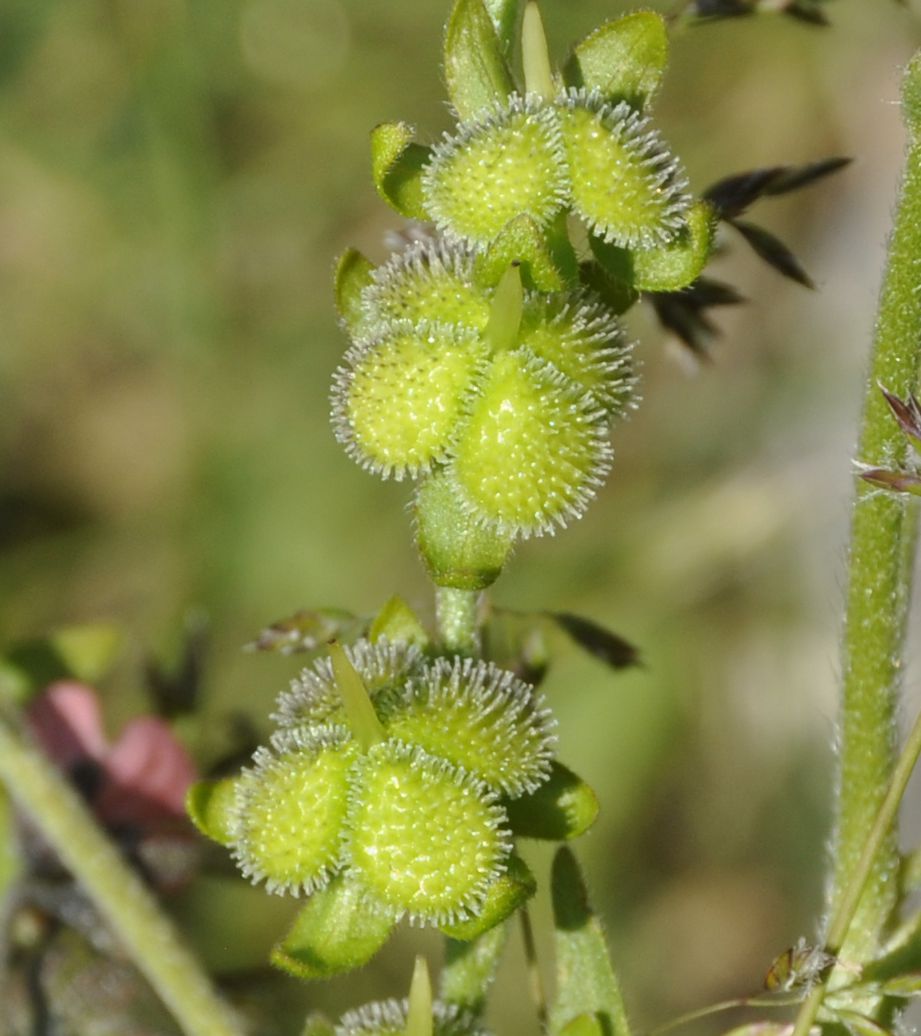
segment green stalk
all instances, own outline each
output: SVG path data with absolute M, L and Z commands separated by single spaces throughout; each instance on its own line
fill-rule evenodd
M 476 655 L 479 649 L 479 637 L 477 616 L 479 592 L 441 586 L 436 586 L 436 620 L 439 638 L 446 649 L 463 654 Z
M 829 893 L 828 916 L 839 916 L 859 869 L 867 838 L 892 782 L 896 748 L 896 716 L 904 658 L 903 651 L 916 525 L 916 511 L 907 498 L 880 491 L 860 481 L 853 510 L 842 664 L 843 700 L 833 877 Z M 878 312 L 857 457 L 858 464 L 876 467 L 905 466 L 909 447 L 879 389 L 880 384 L 901 397 L 916 389 L 921 365 L 921 295 L 918 291 L 921 235 L 921 55 L 916 55 L 908 69 L 903 90 L 903 109 L 909 136 L 907 163 L 892 235 Z M 863 964 L 874 957 L 897 902 L 897 851 L 894 831 L 890 825 L 876 855 L 839 952 L 852 964 Z
M 896 765 L 892 781 L 873 826 L 867 838 L 857 866 L 839 901 L 836 911 L 830 920 L 824 948 L 833 955 L 839 955 L 847 937 L 865 886 L 880 848 L 889 837 L 902 799 L 921 751 L 921 716 L 919 714 Z M 807 1036 L 820 1007 L 831 976 L 814 988 L 802 1005 L 793 1036 Z
M 141 972 L 173 1014 L 187 1036 L 242 1036 L 242 1030 L 152 895 L 90 815 L 82 800 L 51 763 L 16 731 L 9 718 L 0 713 L 0 779 L 20 808 L 32 819 L 86 893 Z

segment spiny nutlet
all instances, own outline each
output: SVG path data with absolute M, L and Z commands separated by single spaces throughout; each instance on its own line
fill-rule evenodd
M 403 322 L 393 324 L 378 340 L 353 347 L 346 355 L 344 365 L 335 373 L 332 394 L 333 427 L 336 436 L 356 462 L 385 478 L 416 477 L 447 457 L 466 401 L 487 356 L 486 346 L 475 333 L 444 324 L 411 324 Z
M 335 1029 L 335 1036 L 405 1036 L 409 1005 L 408 1000 L 391 999 L 366 1004 L 344 1013 Z M 490 1036 L 489 1032 L 481 1026 L 475 1017 L 455 1004 L 436 1001 L 432 1004 L 433 1036 Z
M 534 96 L 512 95 L 506 106 L 494 108 L 478 121 L 462 125 L 456 135 L 446 137 L 435 147 L 424 174 L 423 185 L 426 208 L 441 233 L 450 240 L 463 242 L 477 249 L 485 248 L 511 219 L 526 213 L 543 227 L 563 208 L 566 198 L 567 176 L 556 113 Z
M 255 766 L 243 771 L 236 783 L 235 798 L 228 822 L 232 854 L 244 875 L 256 882 L 263 882 L 270 893 L 309 894 L 324 887 L 343 862 L 344 825 L 349 801 L 349 771 L 358 755 L 357 747 L 343 727 L 316 727 L 309 736 L 276 740 L 273 751 L 261 747 L 254 755 Z
M 468 403 L 467 415 L 454 444 L 447 470 L 455 482 L 461 502 L 473 519 L 524 537 L 552 532 L 579 516 L 602 483 L 610 467 L 613 453 L 608 441 L 608 418 L 594 397 L 546 362 L 522 348 L 496 356 L 487 376 Z
M 598 297 L 586 289 L 576 293 L 564 292 L 550 294 L 530 293 L 525 302 L 519 340 L 530 351 L 592 394 L 610 416 L 616 417 L 635 404 L 637 380 L 632 365 L 632 344 L 627 342 L 620 324 Z
M 598 236 L 624 247 L 649 247 L 669 241 L 680 231 L 691 200 L 687 192 L 687 182 L 679 163 L 668 151 L 656 131 L 649 129 L 649 122 L 624 101 L 613 107 L 602 100 L 599 93 L 570 88 L 558 101 L 561 132 L 567 164 L 571 207 Z
M 374 745 L 360 760 L 350 794 L 347 847 L 349 875 L 375 903 L 392 911 L 395 919 L 407 915 L 412 923 L 423 925 L 453 924 L 477 915 L 491 886 L 504 872 L 511 847 L 505 810 L 498 803 L 496 793 L 477 778 L 413 746 L 392 739 Z
M 442 323 L 479 330 L 485 328 L 489 317 L 491 293 L 482 290 L 473 283 L 473 254 L 461 247 L 450 247 L 442 241 L 421 240 L 395 253 L 389 260 L 374 271 L 371 282 L 362 293 L 361 302 L 367 327 L 380 328 L 394 321 L 404 320 L 414 323 Z
M 549 775 L 556 739 L 553 732 L 556 724 L 541 694 L 510 672 L 487 662 L 458 657 L 452 660 L 438 659 L 405 684 L 379 698 L 379 715 L 389 736 L 415 745 L 475 775 L 487 785 L 513 798 L 535 790 Z

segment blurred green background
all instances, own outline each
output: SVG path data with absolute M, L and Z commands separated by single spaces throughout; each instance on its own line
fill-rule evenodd
M 368 168 L 368 130 L 381 120 L 410 120 L 428 142 L 451 125 L 438 69 L 446 3 L 277 0 L 2 0 L 0 27 L 0 624 L 7 641 L 74 623 L 113 619 L 127 631 L 126 651 L 106 690 L 114 723 L 143 707 L 141 663 L 148 651 L 173 658 L 190 612 L 208 615 L 211 641 L 197 749 L 205 763 L 222 749 L 228 709 L 245 709 L 264 730 L 274 697 L 298 668 L 296 659 L 243 654 L 240 647 L 267 623 L 308 605 L 337 605 L 369 614 L 395 591 L 430 615 L 430 591 L 409 539 L 406 485 L 381 483 L 358 470 L 334 443 L 327 421 L 327 385 L 346 344 L 331 306 L 331 262 L 347 244 L 381 261 L 398 220 L 374 194 Z M 502 605 L 573 610 L 605 623 L 641 646 L 645 667 L 618 677 L 564 646 L 546 689 L 561 722 L 561 755 L 599 790 L 604 813 L 579 846 L 638 1027 L 653 1025 L 680 1011 L 757 989 L 773 956 L 811 929 L 820 907 L 832 779 L 837 640 L 855 417 L 903 140 L 896 104 L 900 68 L 921 40 L 919 11 L 880 0 L 830 2 L 833 29 L 818 30 L 775 16 L 681 30 L 656 118 L 699 190 L 728 172 L 847 153 L 857 159 L 844 173 L 801 194 L 761 203 L 752 216 L 788 241 L 820 285 L 815 294 L 780 279 L 733 239 L 712 271 L 740 286 L 751 304 L 722 314 L 712 364 L 694 365 L 644 311 L 629 316 L 643 368 L 643 407 L 615 435 L 615 473 L 584 519 L 557 537 L 523 544 L 493 595 Z M 437 940 L 408 928 L 369 969 L 319 988 L 256 972 L 285 922 L 289 904 L 223 878 L 208 878 L 175 904 L 183 925 L 214 967 L 265 1014 L 261 1033 L 295 1033 L 306 1006 L 337 1010 L 406 989 L 414 951 Z M 595 0 L 543 0 L 544 17 L 555 53 L 627 6 Z M 491 1015 L 500 1033 L 536 1033 L 517 943 L 512 941 Z M 549 978 L 548 907 L 542 895 L 535 908 L 541 952 Z M 528 852 L 543 877 L 550 852 Z

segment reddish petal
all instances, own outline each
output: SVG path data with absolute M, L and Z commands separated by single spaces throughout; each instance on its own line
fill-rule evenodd
M 124 822 L 143 827 L 171 817 L 185 817 L 184 802 L 186 790 L 198 776 L 193 762 L 166 722 L 154 717 L 141 717 L 128 723 L 106 760 L 106 782 L 96 803 L 100 817 L 109 822 Z
M 50 685 L 47 690 L 29 705 L 27 716 L 33 735 L 47 754 L 62 770 L 68 770 L 76 763 L 87 760 L 102 761 L 108 750 L 102 723 L 102 715 L 98 696 L 92 688 L 74 681 L 62 681 Z

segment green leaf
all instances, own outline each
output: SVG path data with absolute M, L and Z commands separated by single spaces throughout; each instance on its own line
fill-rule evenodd
M 186 810 L 195 827 L 207 837 L 223 845 L 229 845 L 233 840 L 230 823 L 235 797 L 236 778 L 225 778 L 216 780 L 201 780 L 191 785 L 186 795 Z
M 101 623 L 61 628 L 45 637 L 18 642 L 7 650 L 0 666 L 0 676 L 6 695 L 20 704 L 24 704 L 53 681 L 64 679 L 74 679 L 94 685 L 104 678 L 114 663 L 123 642 L 122 633 L 113 625 Z
M 416 645 L 422 649 L 428 645 L 430 637 L 418 617 L 402 597 L 394 595 L 384 605 L 371 624 L 368 636 L 372 642 L 384 638 L 392 642 L 402 642 Z
M 578 272 L 575 256 L 571 246 L 555 235 L 551 238 L 532 217 L 522 214 L 505 225 L 484 254 L 478 256 L 474 270 L 475 279 L 483 287 L 495 287 L 511 264 L 520 263 L 524 286 L 543 292 L 561 291 L 568 282 L 574 280 Z
M 711 206 L 706 201 L 697 201 L 687 214 L 687 226 L 668 244 L 648 249 L 624 249 L 604 242 L 593 235 L 590 239 L 591 249 L 600 262 L 616 276 L 630 282 L 639 291 L 677 291 L 691 284 L 702 272 L 712 253 L 716 220 Z
M 557 971 L 557 998 L 551 1011 L 549 1029 L 551 1036 L 560 1036 L 573 1020 L 588 1013 L 596 1019 L 606 1036 L 629 1036 L 629 1028 L 622 996 L 608 954 L 600 924 L 590 908 L 581 874 L 575 858 L 569 849 L 563 848 L 557 852 L 552 869 L 552 891 Z
M 376 188 L 383 199 L 405 218 L 426 220 L 428 216 L 423 199 L 422 172 L 430 157 L 430 148 L 411 142 L 415 130 L 404 122 L 379 124 L 371 133 L 372 175 Z
M 390 916 L 369 906 L 366 895 L 340 876 L 322 891 L 315 893 L 300 912 L 286 938 L 272 949 L 271 960 L 274 965 L 302 979 L 317 980 L 348 972 L 367 963 L 388 939 L 394 925 Z
M 591 787 L 561 763 L 553 761 L 550 778 L 532 793 L 504 803 L 512 832 L 521 837 L 555 841 L 570 840 L 582 834 L 594 823 L 599 811 L 598 799 Z
M 520 0 L 484 0 L 484 5 L 492 21 L 504 55 L 508 57 L 514 45 L 516 38 L 520 4 Z
M 508 935 L 508 926 L 500 924 L 472 940 L 464 941 L 447 938 L 445 944 L 445 962 L 440 974 L 439 987 L 440 999 L 455 1004 L 479 1016 L 485 1008 L 488 991 L 493 982 Z
M 849 1010 L 835 1009 L 833 1014 L 839 1022 L 845 1026 L 851 1036 L 892 1036 L 892 1031 L 873 1019 L 861 1013 Z
M 508 860 L 507 870 L 491 885 L 479 915 L 465 922 L 440 926 L 440 930 L 452 939 L 466 941 L 475 939 L 502 922 L 529 899 L 536 892 L 536 880 L 524 861 L 512 853 Z
M 564 69 L 564 79 L 569 86 L 597 89 L 608 102 L 615 103 L 624 100 L 640 111 L 648 104 L 659 86 L 667 65 L 668 42 L 664 18 L 655 11 L 638 11 L 602 25 L 578 43 Z
M 462 122 L 471 120 L 485 109 L 504 103 L 515 87 L 504 52 L 505 48 L 482 0 L 456 0 L 447 25 L 444 48 L 444 70 L 449 97 Z
M 353 248 L 348 248 L 336 261 L 334 277 L 334 291 L 336 308 L 339 315 L 352 337 L 357 339 L 363 330 L 364 314 L 361 302 L 361 293 L 371 283 L 374 266 L 362 253 Z

